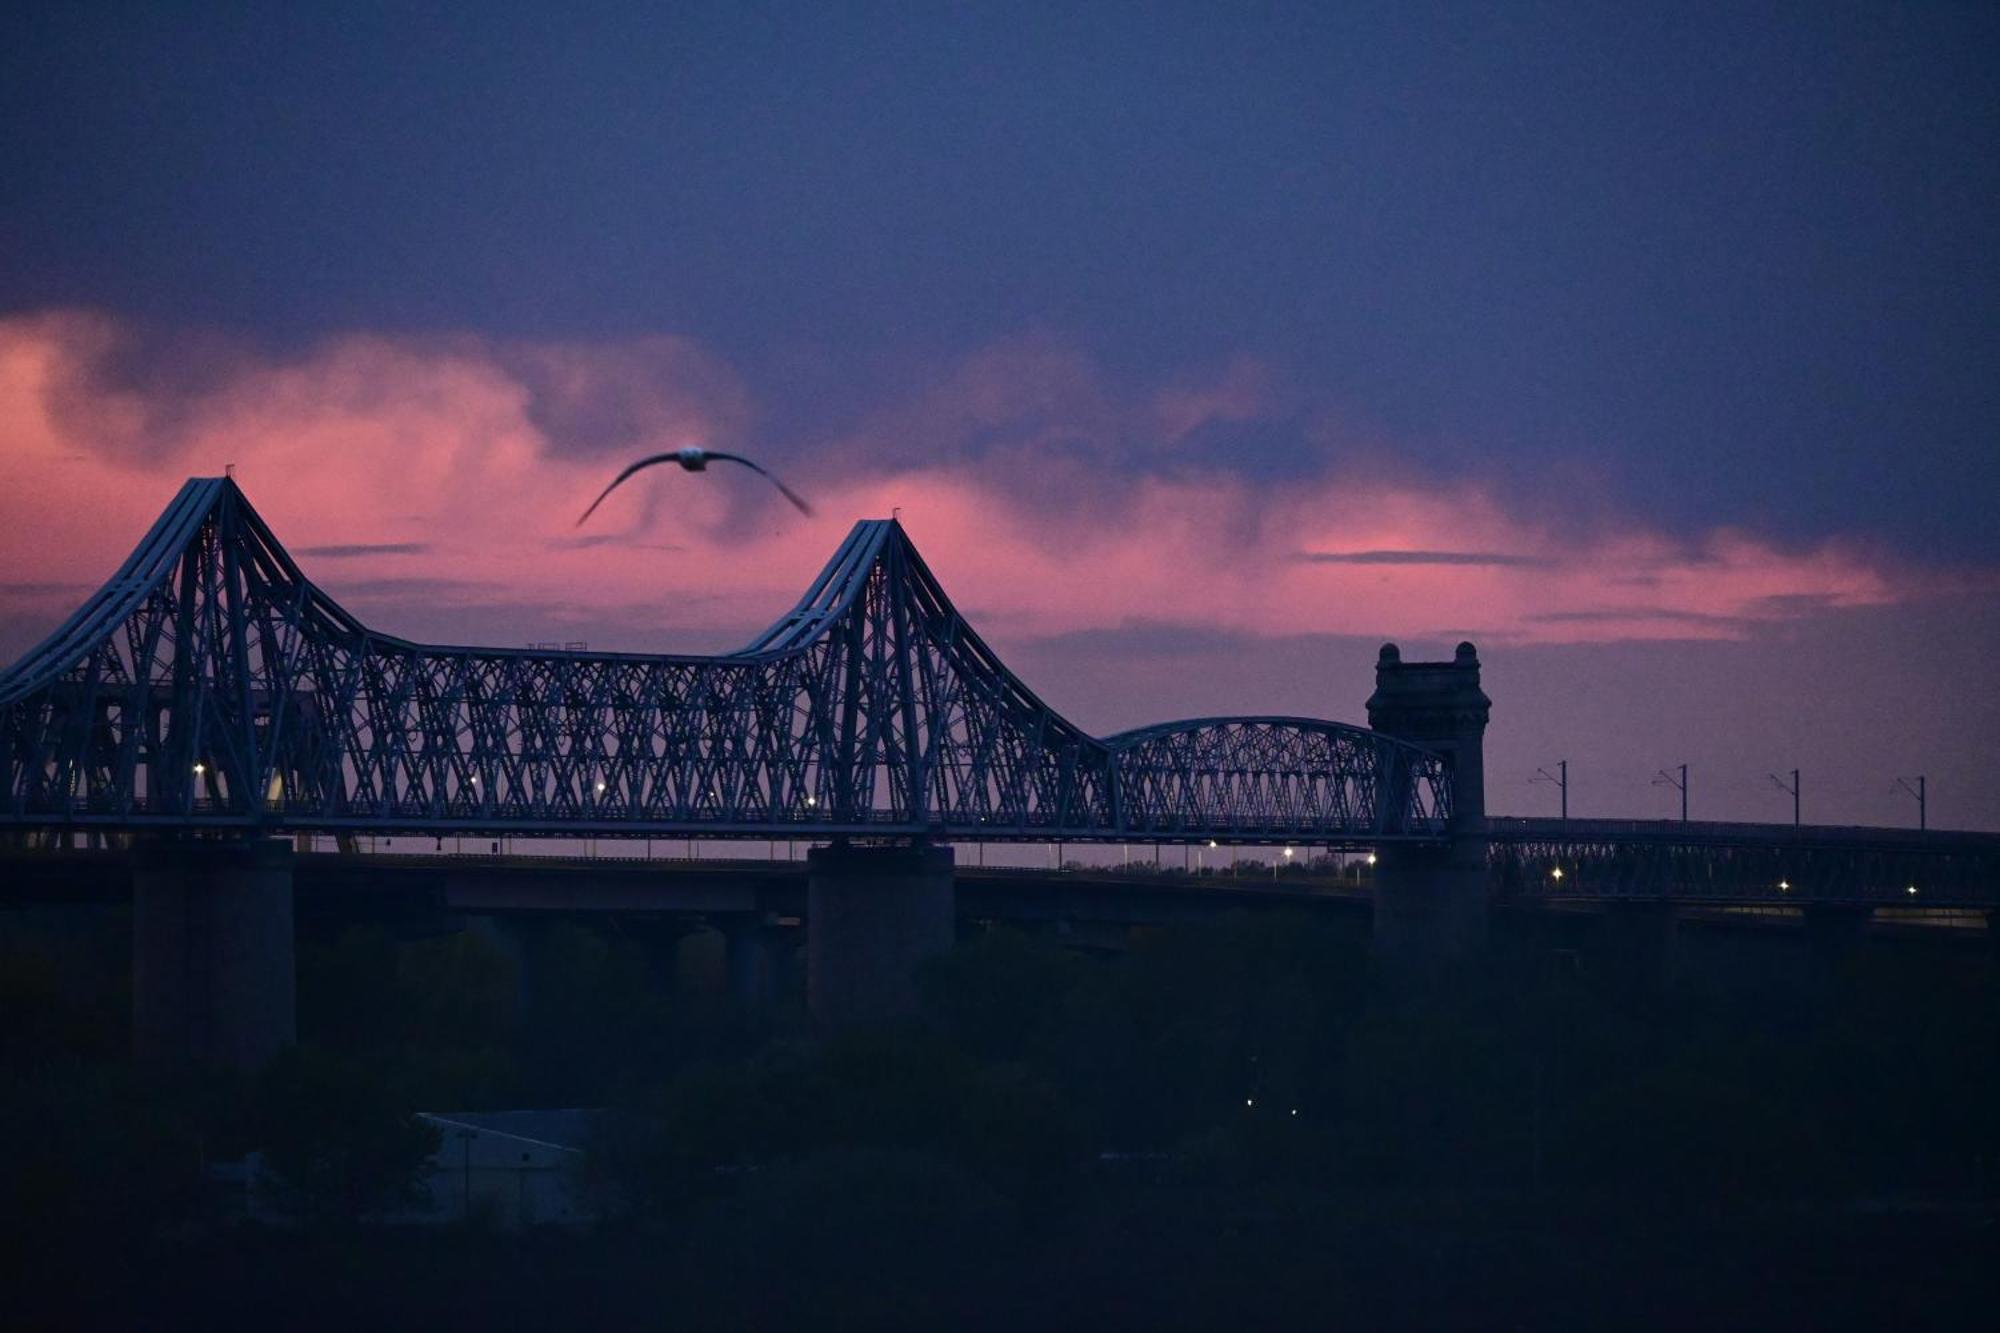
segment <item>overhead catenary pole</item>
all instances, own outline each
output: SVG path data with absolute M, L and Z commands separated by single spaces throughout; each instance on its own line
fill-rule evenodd
M 1687 823 L 1689 818 L 1688 805 L 1688 765 L 1684 763 L 1678 765 L 1678 776 L 1662 768 L 1653 781 L 1654 786 L 1666 785 L 1677 788 L 1680 794 L 1681 814 L 1681 822 Z
M 1567 804 L 1568 782 L 1567 759 L 1557 762 L 1557 773 L 1551 774 L 1546 767 L 1538 768 L 1535 775 L 1529 782 L 1547 782 L 1556 786 L 1560 794 L 1560 806 L 1561 818 L 1566 822 L 1568 813 Z
M 1919 815 L 1919 831 L 1927 831 L 1927 778 L 1923 775 L 1918 775 L 1913 780 L 1916 784 L 1913 788 L 1910 783 L 1913 779 L 1897 778 L 1897 786 L 1917 800 Z
M 1799 827 L 1801 822 L 1800 781 L 1800 769 L 1794 768 L 1790 773 L 1790 783 L 1788 784 L 1774 773 L 1769 774 L 1771 780 L 1780 789 L 1792 795 L 1794 810 L 1794 828 Z

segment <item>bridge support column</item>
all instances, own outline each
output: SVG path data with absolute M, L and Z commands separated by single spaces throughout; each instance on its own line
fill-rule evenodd
M 776 955 L 769 929 L 760 917 L 754 915 L 726 919 L 721 924 L 725 945 L 725 966 L 728 991 L 731 1001 L 746 1013 L 758 1013 L 768 1009 L 774 989 L 777 966 Z
M 624 919 L 620 925 L 621 933 L 638 944 L 643 952 L 648 985 L 659 993 L 671 995 L 679 989 L 679 953 L 682 942 L 693 930 L 686 921 L 663 914 Z
M 1426 988 L 1440 983 L 1485 948 L 1488 930 L 1489 878 L 1484 810 L 1483 737 L 1491 706 L 1480 687 L 1479 663 L 1473 644 L 1460 643 L 1451 662 L 1403 662 L 1395 644 L 1384 644 L 1377 660 L 1376 687 L 1367 704 L 1371 729 L 1439 751 L 1448 764 L 1452 805 L 1448 845 L 1434 848 L 1386 847 L 1378 854 L 1374 901 L 1374 950 L 1377 975 L 1392 989 Z M 1389 828 L 1397 826 L 1410 795 L 1410 776 L 1405 772 L 1384 773 L 1379 798 L 1390 804 Z
M 952 849 L 945 847 L 831 847 L 812 849 L 808 858 L 807 1008 L 814 1025 L 824 1030 L 911 1017 L 918 1011 L 915 968 L 925 959 L 951 950 L 956 926 Z
M 189 1063 L 239 1069 L 256 1069 L 296 1039 L 295 954 L 292 849 L 285 841 L 143 842 L 134 852 L 133 946 L 134 1050 L 140 1061 L 159 1064 Z
M 505 961 L 513 974 L 512 998 L 516 1018 L 529 1012 L 534 1000 L 534 975 L 542 925 L 511 916 L 478 913 L 465 919 L 465 929 L 471 936 Z
M 1488 902 L 1484 857 L 1464 854 L 1456 846 L 1441 849 L 1389 848 L 1378 855 L 1373 902 L 1372 952 L 1377 976 L 1394 989 L 1428 989 L 1442 983 L 1484 950 L 1488 935 Z

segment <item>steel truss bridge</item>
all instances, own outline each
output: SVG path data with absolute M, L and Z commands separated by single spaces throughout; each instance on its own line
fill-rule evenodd
M 1040 701 L 969 627 L 895 521 L 860 521 L 795 606 L 742 650 L 717 657 L 428 646 L 371 631 L 305 577 L 231 479 L 190 479 L 119 571 L 42 644 L 0 674 L 0 829 L 780 838 L 925 837 L 941 840 L 1208 841 L 1360 847 L 1441 842 L 1452 824 L 1451 766 L 1439 753 L 1352 725 L 1290 717 L 1204 718 L 1093 738 Z

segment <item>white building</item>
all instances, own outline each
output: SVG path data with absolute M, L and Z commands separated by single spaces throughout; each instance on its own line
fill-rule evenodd
M 573 1225 L 594 1220 L 582 1202 L 580 1175 L 591 1128 L 599 1113 L 589 1109 L 419 1113 L 417 1118 L 438 1128 L 443 1140 L 421 1181 L 431 1197 L 428 1212 L 406 1214 L 408 1220 L 455 1222 L 472 1218 L 511 1231 L 544 1224 Z

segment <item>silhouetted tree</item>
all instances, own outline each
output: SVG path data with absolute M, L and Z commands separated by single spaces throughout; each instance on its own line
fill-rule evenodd
M 296 1047 L 279 1057 L 264 1074 L 259 1091 L 261 1137 L 267 1171 L 282 1203 L 302 1216 L 321 1221 L 353 1221 L 372 1211 L 418 1201 L 418 1173 L 441 1143 L 437 1128 L 415 1118 L 406 1094 L 360 1060 L 311 1047 Z

